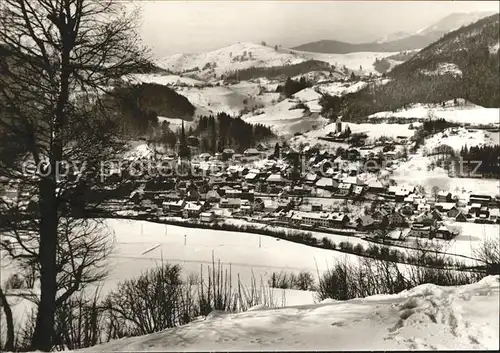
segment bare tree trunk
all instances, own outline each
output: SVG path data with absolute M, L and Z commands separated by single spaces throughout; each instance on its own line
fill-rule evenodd
M 14 329 L 13 316 L 11 308 L 3 291 L 0 286 L 0 302 L 6 317 L 7 335 L 7 339 L 3 349 L 5 351 L 14 351 Z
M 41 294 L 38 309 L 35 328 L 32 340 L 32 349 L 36 349 L 44 351 L 49 351 L 52 347 L 54 328 L 54 316 L 56 307 L 55 302 L 56 302 L 57 282 L 56 277 L 58 272 L 56 268 L 57 240 L 57 230 L 58 224 L 57 207 L 55 193 L 55 185 L 50 179 L 45 179 L 40 182 L 40 213 L 41 211 L 39 252 L 40 260 L 40 286 Z
M 31 224 L 19 223 L 9 229 L 11 235 L 21 247 L 22 252 L 16 252 L 8 242 L 0 242 L 11 258 L 20 264 L 35 263 L 40 272 L 41 294 L 36 298 L 38 310 L 30 348 L 34 350 L 49 351 L 55 341 L 55 310 L 84 286 L 103 279 L 106 271 L 99 264 L 109 252 L 104 237 L 92 233 L 97 227 L 86 226 L 72 218 L 70 212 L 78 205 L 83 211 L 89 204 L 78 194 L 99 184 L 101 163 L 116 156 L 122 147 L 121 140 L 115 139 L 120 122 L 116 114 L 109 114 L 110 109 L 119 103 L 109 87 L 124 76 L 147 67 L 146 50 L 140 45 L 135 14 L 129 14 L 123 5 L 113 0 L 3 0 L 0 15 L 0 41 L 7 57 L 1 57 L 2 74 L 0 78 L 0 131 L 3 140 L 16 142 L 1 148 L 0 175 L 21 177 L 30 196 L 37 193 L 39 209 Z M 69 164 L 67 168 L 76 176 L 77 167 L 74 163 L 81 165 L 79 177 L 74 179 L 57 168 Z M 37 166 L 30 176 L 23 166 L 27 158 Z M 45 173 L 39 173 L 40 162 L 47 162 Z M 14 162 L 9 159 L 8 151 L 17 158 Z M 28 235 L 30 240 L 25 240 L 21 235 Z

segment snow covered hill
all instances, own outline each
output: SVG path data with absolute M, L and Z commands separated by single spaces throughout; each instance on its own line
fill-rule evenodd
M 275 50 L 274 48 L 247 42 L 241 42 L 217 50 L 203 53 L 185 54 L 177 54 L 158 60 L 157 64 L 161 67 L 177 73 L 184 72 L 190 72 L 206 79 L 214 78 L 214 74 L 218 77 L 222 74 L 226 73 L 230 71 L 246 69 L 252 67 L 264 67 L 290 65 L 302 62 L 307 60 L 292 54 Z
M 326 300 L 319 304 L 270 309 L 257 307 L 247 312 L 232 314 L 213 312 L 206 317 L 184 326 L 149 335 L 112 341 L 83 351 L 161 351 L 280 350 L 412 350 L 418 349 L 431 350 L 454 350 L 499 349 L 499 276 L 489 276 L 475 284 L 456 287 L 443 287 L 427 284 L 393 295 L 379 295 L 362 299 L 343 301 Z

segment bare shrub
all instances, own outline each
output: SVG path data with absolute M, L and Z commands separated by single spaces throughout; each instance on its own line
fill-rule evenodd
M 305 271 L 303 271 L 298 274 L 295 285 L 297 289 L 302 290 L 313 290 L 314 286 L 314 277 L 312 273 Z
M 500 274 L 500 240 L 497 238 L 493 238 L 491 239 L 486 239 L 481 245 L 481 246 L 474 251 L 474 255 L 478 260 L 486 265 L 487 273 L 493 275 Z
M 206 283 L 203 276 L 203 266 L 201 269 L 201 280 L 198 286 L 198 304 L 201 315 L 208 315 L 212 310 L 229 311 L 236 311 L 235 291 L 232 285 L 232 274 L 231 269 L 225 271 L 223 267 L 218 261 L 217 266 L 213 260 L 212 263 L 212 267 L 208 266 L 208 277 Z
M 182 319 L 184 315 L 181 299 L 182 282 L 180 276 L 181 270 L 180 266 L 176 265 L 163 264 L 147 271 L 138 278 L 127 280 L 119 284 L 117 290 L 109 294 L 105 301 L 105 308 L 117 318 L 124 323 L 127 330 L 131 335 L 142 335 L 152 333 L 184 323 Z
M 407 265 L 404 273 L 400 271 L 396 263 L 391 261 L 378 260 L 370 258 L 362 258 L 357 265 L 351 264 L 345 260 L 337 262 L 333 269 L 328 269 L 319 279 L 319 284 L 317 288 L 317 299 L 322 300 L 329 298 L 340 300 L 345 300 L 381 294 L 394 294 L 406 289 L 410 289 L 421 284 L 430 283 L 443 286 L 451 286 L 462 285 L 476 282 L 484 277 L 484 273 L 440 268 L 431 268 L 415 265 Z
M 308 290 L 313 290 L 314 286 L 314 277 L 312 273 L 305 271 L 300 272 L 297 276 L 294 272 L 288 273 L 282 271 L 280 272 L 273 272 L 270 277 L 268 281 L 268 285 L 273 288 L 287 289 Z
M 103 333 L 106 326 L 106 321 L 103 310 L 99 305 L 99 289 L 97 289 L 93 296 L 89 297 L 82 292 L 80 292 L 67 300 L 56 310 L 54 344 L 61 349 L 67 349 L 71 350 L 90 347 L 103 342 Z
M 256 305 L 263 305 L 267 307 L 274 307 L 285 304 L 285 297 L 281 298 L 281 303 L 276 299 L 272 288 L 266 287 L 261 278 L 260 285 L 252 274 L 250 286 L 243 285 L 238 275 L 236 285 L 233 285 L 232 267 L 226 268 L 213 260 L 211 265 L 200 269 L 200 274 L 190 274 L 185 281 L 181 279 L 181 266 L 161 263 L 135 279 L 127 280 L 119 284 L 118 288 L 107 296 L 102 306 L 105 313 L 105 326 L 102 330 L 105 334 L 102 340 L 106 340 L 129 336 L 143 335 L 186 324 L 200 316 L 205 316 L 214 310 L 229 312 L 245 311 Z

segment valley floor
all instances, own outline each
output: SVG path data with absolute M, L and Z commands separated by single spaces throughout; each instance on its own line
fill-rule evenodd
M 181 327 L 145 336 L 118 340 L 84 350 L 88 352 L 95 351 L 178 351 L 239 350 L 376 350 L 441 349 L 456 350 L 499 349 L 499 276 L 490 276 L 475 284 L 458 287 L 441 287 L 428 284 L 394 295 L 383 295 L 347 301 L 325 301 L 319 304 L 272 309 L 257 307 L 247 312 L 235 314 L 213 312 L 206 318 Z

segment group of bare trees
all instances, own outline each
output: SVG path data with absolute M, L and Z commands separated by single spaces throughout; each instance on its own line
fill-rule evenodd
M 17 200 L 2 205 L 2 217 L 0 225 L 2 261 L 9 259 L 19 268 L 34 268 L 39 280 L 39 292 L 33 297 L 37 308 L 30 349 L 49 351 L 54 343 L 56 310 L 87 284 L 101 279 L 105 276 L 104 259 L 111 249 L 112 240 L 99 224 L 81 217 L 91 205 L 85 195 L 99 183 L 99 173 L 101 162 L 114 156 L 122 150 L 123 144 L 119 137 L 119 118 L 101 98 L 122 76 L 141 69 L 146 63 L 146 50 L 141 46 L 137 33 L 137 14 L 118 2 L 110 0 L 3 0 L 0 6 L 0 141 L 0 177 L 13 181 L 18 192 Z M 0 297 L 8 328 L 6 350 L 12 349 L 14 335 L 8 293 L 0 290 Z M 24 206 L 28 203 L 36 205 L 28 212 Z

